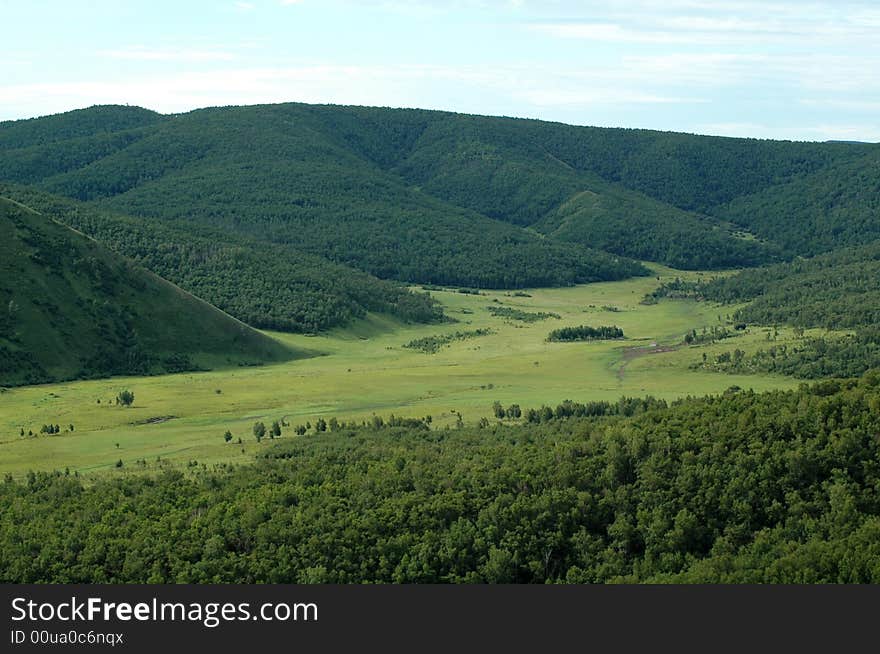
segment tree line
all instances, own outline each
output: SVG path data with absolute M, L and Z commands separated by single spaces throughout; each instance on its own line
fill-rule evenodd
M 642 400 L 641 408 L 617 414 L 610 406 L 571 405 L 544 421 L 438 430 L 417 426 L 372 427 L 352 426 L 276 442 L 251 464 L 136 475 L 113 475 L 88 481 L 62 473 L 36 473 L 0 484 L 0 580 L 5 582 L 216 583 L 444 583 L 527 582 L 880 583 L 880 502 L 875 491 L 880 483 L 880 374 L 873 372 L 858 380 L 823 382 L 795 390 L 760 393 L 733 390 L 721 395 L 666 404 Z
M 624 335 L 623 330 L 616 326 L 606 326 L 594 327 L 582 325 L 574 327 L 565 327 L 554 330 L 550 332 L 547 338 L 548 341 L 569 342 L 576 341 L 623 339 Z

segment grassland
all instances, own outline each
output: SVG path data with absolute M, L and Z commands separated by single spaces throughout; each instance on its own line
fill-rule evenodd
M 766 334 L 760 327 L 717 344 L 688 349 L 681 345 L 684 332 L 725 322 L 733 307 L 690 301 L 665 301 L 649 306 L 639 304 L 643 295 L 660 283 L 655 276 L 566 288 L 528 290 L 529 298 L 502 291 L 471 295 L 448 291 L 432 291 L 458 323 L 410 326 L 374 313 L 353 326 L 318 336 L 273 333 L 274 338 L 317 356 L 279 364 L 150 377 L 119 378 L 25 387 L 0 391 L 0 472 L 20 476 L 29 470 L 67 469 L 81 473 L 120 472 L 115 463 L 123 461 L 122 473 L 163 466 L 247 461 L 269 442 L 256 443 L 251 430 L 253 422 L 284 419 L 294 426 L 321 416 L 364 420 L 372 415 L 432 416 L 438 429 L 455 423 L 459 413 L 467 423 L 492 415 L 493 401 L 527 407 L 570 400 L 614 400 L 623 395 L 652 395 L 666 399 L 720 392 L 733 385 L 758 390 L 795 387 L 796 380 L 767 376 L 742 376 L 687 370 L 703 351 L 709 355 L 736 347 L 750 352 L 765 344 Z M 628 335 L 624 341 L 552 344 L 544 339 L 552 328 L 581 325 L 616 324 Z M 402 347 L 406 343 L 422 337 L 486 328 L 493 332 L 479 338 L 449 342 L 433 355 Z M 559 319 L 525 323 L 491 315 L 490 305 L 559 314 Z M 20 430 L 38 432 L 44 422 L 63 426 L 60 435 L 21 437 Z M 131 408 L 116 407 L 111 400 L 124 387 L 136 393 Z M 654 265 L 657 275 L 664 279 L 681 273 Z M 234 440 L 225 444 L 223 434 L 228 428 Z M 782 329 L 777 342 L 793 337 Z M 293 437 L 289 427 L 282 438 Z

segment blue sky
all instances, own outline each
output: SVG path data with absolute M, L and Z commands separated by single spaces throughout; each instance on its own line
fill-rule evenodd
M 647 128 L 713 134 L 801 140 L 846 139 L 880 141 L 880 2 L 776 2 L 676 0 L 644 0 L 591 2 L 512 0 L 176 0 L 88 0 L 0 0 L 5 35 L 0 43 L 0 120 L 44 115 L 95 104 L 128 103 L 170 113 L 206 106 L 293 101 L 444 109 L 471 113 L 531 117 L 577 124 Z

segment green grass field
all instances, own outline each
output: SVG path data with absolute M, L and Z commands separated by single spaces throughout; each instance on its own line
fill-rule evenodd
M 529 290 L 530 298 L 499 291 L 476 296 L 447 291 L 433 292 L 457 323 L 409 326 L 376 314 L 348 328 L 317 336 L 272 334 L 276 339 L 319 356 L 272 365 L 153 377 L 119 378 L 16 388 L 0 392 L 0 472 L 21 476 L 29 470 L 68 469 L 82 473 L 117 472 L 116 461 L 123 460 L 122 472 L 197 462 L 203 464 L 246 461 L 272 441 L 256 442 L 252 432 L 253 422 L 285 419 L 293 425 L 328 417 L 365 419 L 373 415 L 432 416 L 438 429 L 454 423 L 459 412 L 467 423 L 492 415 L 492 402 L 518 403 L 524 408 L 569 400 L 614 400 L 623 395 L 652 395 L 668 399 L 719 392 L 733 385 L 758 390 L 796 387 L 797 380 L 766 376 L 739 376 L 688 370 L 703 352 L 758 348 L 766 337 L 762 328 L 712 346 L 685 348 L 680 345 L 686 330 L 722 323 L 733 308 L 688 301 L 665 301 L 648 307 L 639 303 L 645 293 L 660 283 L 653 277 L 567 288 Z M 553 328 L 581 325 L 618 325 L 625 331 L 625 341 L 549 344 L 544 338 Z M 433 355 L 402 347 L 412 339 L 488 327 L 492 334 L 454 341 Z M 562 316 L 529 323 L 493 316 L 486 307 L 502 305 L 531 312 L 552 312 Z M 115 407 L 113 400 L 120 389 L 133 390 L 136 400 L 131 408 Z M 20 430 L 38 432 L 44 423 L 61 424 L 61 434 L 20 437 Z M 652 266 L 660 276 L 693 276 L 657 266 Z M 227 445 L 222 436 L 228 428 L 235 438 Z M 282 438 L 294 437 L 289 427 Z

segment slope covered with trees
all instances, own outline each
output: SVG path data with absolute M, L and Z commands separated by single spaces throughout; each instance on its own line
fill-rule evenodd
M 737 319 L 765 325 L 786 324 L 802 327 L 823 327 L 831 329 L 850 329 L 880 324 L 880 241 L 858 248 L 846 248 L 820 256 L 767 267 L 743 271 L 732 276 L 716 278 L 706 282 L 684 282 L 677 280 L 664 284 L 651 295 L 655 300 L 665 296 L 698 298 L 730 304 L 748 302 L 734 315 Z
M 633 192 L 621 193 L 615 189 L 600 193 L 585 191 L 575 194 L 534 225 L 534 229 L 563 241 L 587 244 L 600 249 L 639 259 L 657 261 L 679 269 L 713 269 L 759 265 L 774 260 L 776 248 L 734 235 L 730 227 L 702 216 L 684 211 Z
M 850 377 L 880 366 L 880 290 L 880 240 L 867 246 L 841 249 L 827 254 L 777 265 L 743 271 L 733 276 L 717 278 L 704 282 L 687 282 L 677 279 L 662 285 L 645 299 L 654 303 L 665 297 L 688 298 L 732 304 L 747 303 L 734 312 L 733 318 L 741 324 L 777 325 L 788 324 L 800 329 L 817 327 L 836 330 L 854 330 L 849 334 L 832 334 L 804 337 L 792 344 L 770 345 L 750 354 L 738 348 L 717 354 L 694 367 L 736 373 L 775 373 L 810 379 L 832 376 Z
M 447 114 L 427 122 L 405 158 L 392 169 L 440 198 L 516 224 L 534 225 L 544 218 L 553 223 L 573 212 L 562 205 L 594 196 L 593 201 L 580 203 L 578 220 L 559 237 L 602 247 L 614 243 L 616 248 L 637 246 L 622 253 L 646 258 L 681 267 L 720 267 L 772 260 L 778 249 L 789 255 L 815 253 L 853 242 L 844 236 L 876 234 L 880 220 L 875 212 L 854 227 L 843 214 L 826 216 L 815 236 L 773 205 L 735 213 L 728 206 L 739 198 L 759 194 L 785 202 L 792 197 L 787 185 L 809 188 L 807 206 L 816 213 L 835 201 L 837 183 L 859 188 L 845 177 L 856 174 L 867 189 L 853 196 L 854 211 L 876 203 L 877 167 L 870 162 L 880 150 L 876 145 L 833 143 L 800 143 L 712 137 L 638 130 L 578 127 L 538 121 Z M 772 246 L 766 251 L 762 243 L 738 241 L 727 223 L 753 231 Z M 686 257 L 663 248 L 680 236 L 690 236 Z M 811 181 L 819 176 L 826 180 L 822 186 Z M 662 246 L 651 247 L 650 240 L 657 239 Z
M 291 359 L 295 353 L 219 310 L 104 248 L 84 235 L 8 199 L 0 198 L 0 385 L 6 386 L 76 378 L 178 371 L 219 364 L 254 363 Z
M 785 250 L 793 254 L 810 256 L 844 246 L 858 246 L 880 238 L 880 147 L 872 147 L 866 154 L 854 159 L 849 159 L 779 185 L 737 198 L 717 208 L 715 214 L 744 226 L 762 237 L 771 239 Z
M 612 279 L 640 272 L 634 264 L 597 252 L 656 261 L 685 268 L 725 268 L 757 265 L 800 254 L 815 254 L 880 235 L 876 204 L 878 146 L 864 144 L 775 142 L 632 130 L 578 127 L 530 120 L 470 116 L 432 111 L 285 104 L 207 109 L 174 116 L 158 116 L 149 112 L 106 121 L 104 132 L 82 126 L 90 112 L 115 115 L 120 108 L 98 108 L 32 121 L 0 124 L 0 179 L 28 184 L 129 214 L 206 225 L 297 248 L 383 277 L 427 283 L 508 287 Z
M 628 401 L 572 413 L 573 402 L 537 413 L 543 418 L 523 424 L 435 431 L 419 420 L 357 427 L 335 423 L 332 430 L 283 439 L 253 465 L 189 474 L 169 472 L 156 477 L 120 476 L 88 484 L 61 474 L 31 474 L 26 481 L 0 484 L 0 578 L 4 582 L 272 582 L 544 582 L 880 583 L 880 439 L 880 376 L 871 373 L 858 382 L 825 382 L 793 392 L 729 392 L 722 396 L 683 401 L 668 407 L 658 401 Z
M 411 293 L 401 284 L 380 280 L 365 273 L 298 251 L 290 246 L 265 242 L 208 227 L 185 224 L 173 224 L 118 214 L 84 203 L 49 194 L 30 187 L 0 183 L 0 193 L 54 217 L 244 322 L 254 327 L 295 332 L 312 332 L 342 325 L 371 311 L 382 312 L 411 322 L 432 322 L 442 319 L 442 311 L 427 293 Z
M 43 146 L 44 145 L 129 131 L 150 126 L 165 120 L 165 116 L 143 108 L 117 105 L 107 105 L 87 108 L 39 118 L 3 122 L 0 131 L 0 151 Z
M 107 153 L 102 142 L 100 154 L 86 165 L 62 172 L 50 164 L 41 171 L 35 164 L 22 171 L 22 161 L 34 159 L 41 146 L 0 151 L 0 179 L 30 184 L 74 198 L 96 202 L 125 213 L 171 221 L 199 223 L 296 248 L 385 278 L 428 283 L 492 287 L 559 285 L 621 278 L 646 272 L 638 263 L 577 245 L 561 244 L 431 196 L 359 155 L 313 115 L 316 110 L 298 104 L 202 110 L 162 120 L 134 138 L 120 131 L 116 151 Z
M 431 301 L 374 278 L 437 285 L 508 288 L 565 285 L 648 274 L 637 258 L 689 269 L 748 267 L 795 259 L 794 265 L 753 274 L 779 288 L 744 309 L 743 320 L 846 327 L 876 319 L 871 284 L 872 262 L 853 262 L 840 280 L 771 281 L 801 265 L 796 256 L 830 252 L 880 238 L 880 146 L 850 143 L 800 143 L 709 137 L 638 130 L 587 128 L 530 120 L 471 116 L 433 111 L 285 104 L 205 109 L 168 117 L 131 107 L 98 107 L 40 119 L 0 123 L 0 180 L 27 186 L 3 187 L 35 203 L 34 187 L 87 203 L 89 208 L 50 201 L 68 223 L 254 326 L 299 331 L 322 329 L 374 310 L 421 322 L 438 317 Z M 796 305 L 797 319 L 780 315 Z
M 472 116 L 433 111 L 283 104 L 206 109 L 167 117 L 134 108 L 99 107 L 41 119 L 0 124 L 0 180 L 28 184 L 128 214 L 206 225 L 282 244 L 386 278 L 425 283 L 509 287 L 613 279 L 641 272 L 632 262 L 616 260 L 599 251 L 686 268 L 726 268 L 759 265 L 783 258 L 820 253 L 880 237 L 878 145 L 765 141 L 634 130 L 580 127 L 530 120 Z

